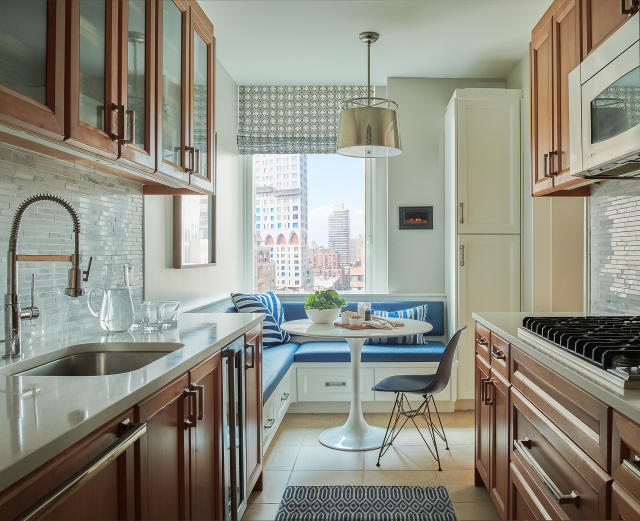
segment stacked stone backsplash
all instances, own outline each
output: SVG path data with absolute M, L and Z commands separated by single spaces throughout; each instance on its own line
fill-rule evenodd
M 81 227 L 80 246 L 84 270 L 93 255 L 93 263 L 89 281 L 85 285 L 86 292 L 95 287 L 104 285 L 106 265 L 132 265 L 132 292 L 134 300 L 141 300 L 143 291 L 143 199 L 141 186 L 132 182 L 0 143 L 0 288 L 0 292 L 5 293 L 6 270 L 7 266 L 6 251 L 11 223 L 18 206 L 26 197 L 39 193 L 51 193 L 69 201 L 79 214 Z M 63 333 L 79 330 L 97 330 L 98 321 L 89 313 L 85 297 L 73 298 L 64 295 L 70 263 L 32 262 L 19 262 L 18 266 L 20 299 L 23 306 L 29 305 L 31 276 L 35 273 L 36 289 L 36 305 L 41 311 L 40 319 L 32 321 L 22 321 L 24 342 L 45 338 L 58 339 Z M 18 238 L 18 254 L 72 254 L 74 245 L 71 220 L 67 212 L 57 204 L 49 202 L 39 202 L 26 209 Z M 4 338 L 4 305 L 1 310 L 0 338 Z
M 591 312 L 595 314 L 605 313 L 640 314 L 640 181 L 606 181 L 592 186 L 590 201 L 590 244 L 591 269 L 590 274 L 591 296 Z

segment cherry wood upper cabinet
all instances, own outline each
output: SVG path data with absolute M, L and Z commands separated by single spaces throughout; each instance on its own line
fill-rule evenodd
M 553 191 L 553 178 L 551 174 L 549 163 L 553 144 L 553 97 L 552 93 L 553 81 L 553 70 L 552 17 L 547 13 L 532 31 L 532 40 L 530 46 L 531 117 L 531 161 L 532 195 L 541 195 Z
M 162 0 L 157 2 L 158 12 L 157 20 L 158 34 L 157 101 L 157 148 L 158 152 L 157 170 L 188 183 L 192 156 L 187 148 L 189 127 L 188 116 L 189 74 L 189 4 L 187 0 Z
M 214 93 L 215 43 L 213 25 L 209 20 L 196 2 L 192 2 L 190 30 L 190 80 L 189 84 L 190 90 L 189 100 L 190 142 L 189 151 L 191 155 L 190 164 L 190 183 L 213 193 L 214 125 Z
M 119 123 L 121 116 L 118 103 L 117 67 L 118 61 L 118 2 L 107 0 L 68 0 L 67 5 L 66 33 L 68 54 L 66 68 L 66 139 L 71 143 L 89 151 L 115 159 L 118 152 Z
M 120 49 L 118 94 L 119 160 L 138 166 L 149 172 L 155 171 L 156 163 L 155 121 L 156 113 L 155 103 L 156 17 L 156 0 L 120 0 L 119 49 Z
M 638 11 L 638 6 L 631 0 L 588 0 L 581 0 L 582 4 L 582 26 L 583 30 L 582 39 L 582 49 L 584 58 L 588 55 L 622 25 L 627 21 L 630 15 Z M 623 12 L 623 7 L 627 13 Z
M 64 138 L 64 99 L 65 5 L 64 0 L 3 1 L 0 19 L 0 37 L 4 43 L 0 47 L 0 121 L 17 128 L 36 132 L 47 137 L 58 140 Z

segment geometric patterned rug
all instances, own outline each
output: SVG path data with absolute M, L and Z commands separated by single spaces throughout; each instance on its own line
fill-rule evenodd
M 444 486 L 429 486 L 425 487 L 411 486 L 290 486 L 285 489 L 275 521 L 456 521 L 455 513 L 448 493 Z

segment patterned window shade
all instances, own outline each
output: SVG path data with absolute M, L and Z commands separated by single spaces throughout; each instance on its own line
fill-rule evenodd
M 237 138 L 240 154 L 267 154 L 271 153 L 296 154 L 328 154 L 336 152 L 336 148 L 341 102 L 350 98 L 366 96 L 367 86 L 239 86 L 238 134 Z

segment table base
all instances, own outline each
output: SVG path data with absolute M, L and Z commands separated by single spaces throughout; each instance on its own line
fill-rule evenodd
M 365 423 L 363 428 L 353 428 L 347 424 L 325 430 L 320 434 L 318 439 L 321 444 L 329 448 L 346 451 L 363 451 L 379 449 L 384 439 L 385 429 L 379 427 L 371 426 Z

